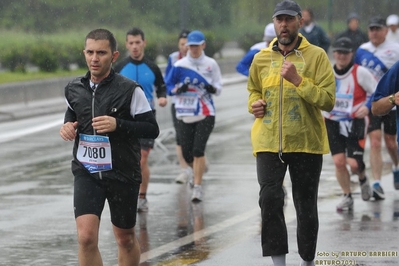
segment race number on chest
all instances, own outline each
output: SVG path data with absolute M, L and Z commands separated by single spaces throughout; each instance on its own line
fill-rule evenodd
M 85 167 L 90 173 L 94 173 L 99 172 L 110 170 L 112 169 L 112 159 L 110 142 L 108 137 L 103 136 L 80 134 L 79 137 L 79 142 L 77 154 L 77 158 Z

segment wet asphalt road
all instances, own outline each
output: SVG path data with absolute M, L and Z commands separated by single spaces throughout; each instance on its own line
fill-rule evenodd
M 142 248 L 141 265 L 238 265 L 271 265 L 270 258 L 261 258 L 260 241 L 260 211 L 257 203 L 258 193 L 254 158 L 251 153 L 249 134 L 253 119 L 247 112 L 245 82 L 226 86 L 221 96 L 215 98 L 217 108 L 216 127 L 209 140 L 206 153 L 209 163 L 209 170 L 204 177 L 204 201 L 198 204 L 190 203 L 191 190 L 189 186 L 175 184 L 174 179 L 179 172 L 174 154 L 173 135 L 168 135 L 169 122 L 161 123 L 165 139 L 151 154 L 151 179 L 148 193 L 149 213 L 138 213 L 136 231 Z M 43 117 L 0 124 L 0 161 L 0 265 L 77 265 L 77 252 L 76 233 L 72 205 L 72 176 L 69 168 L 70 163 L 72 143 L 62 141 L 58 134 L 59 126 L 62 122 L 62 114 L 57 113 Z M 398 249 L 399 207 L 399 191 L 394 191 L 388 162 L 384 170 L 383 186 L 388 197 L 384 202 L 363 202 L 360 198 L 358 185 L 353 178 L 355 208 L 352 213 L 337 213 L 334 208 L 339 199 L 340 190 L 334 176 L 334 169 L 330 155 L 326 155 L 320 186 L 319 201 L 320 225 L 317 259 L 327 265 L 399 265 Z M 115 243 L 111 227 L 108 207 L 103 214 L 100 232 L 100 247 L 105 265 L 117 265 Z M 287 265 L 299 265 L 295 235 L 296 225 L 295 214 L 290 196 L 288 196 L 286 211 L 290 252 L 287 256 Z M 291 188 L 288 175 L 285 182 L 289 195 Z M 168 106 L 164 111 L 169 112 Z

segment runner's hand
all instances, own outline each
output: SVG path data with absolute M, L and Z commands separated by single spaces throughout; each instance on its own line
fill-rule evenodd
M 162 97 L 158 98 L 158 105 L 161 107 L 165 107 L 167 104 L 167 98 L 165 97 Z
M 75 139 L 76 135 L 76 130 L 78 123 L 79 122 L 68 122 L 64 124 L 63 124 L 60 130 L 60 136 L 66 141 L 71 141 Z
M 260 99 L 259 100 L 255 102 L 251 105 L 253 114 L 256 118 L 260 118 L 264 117 L 265 113 L 266 102 L 264 100 Z
M 365 117 L 369 114 L 369 110 L 367 106 L 361 106 L 354 115 L 355 118 L 357 118 L 361 119 Z
M 285 79 L 293 84 L 297 87 L 301 84 L 302 80 L 302 77 L 299 75 L 295 66 L 293 63 L 286 60 L 283 64 L 282 67 L 281 72 L 281 76 Z
M 116 127 L 116 120 L 114 117 L 110 116 L 99 116 L 92 119 L 92 125 L 96 132 L 101 134 L 102 133 L 106 133 L 115 131 Z

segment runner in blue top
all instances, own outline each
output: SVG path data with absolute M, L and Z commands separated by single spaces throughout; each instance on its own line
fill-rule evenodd
M 129 52 L 129 56 L 116 64 L 114 68 L 115 71 L 137 82 L 142 86 L 152 109 L 155 110 L 155 103 L 153 94 L 155 90 L 159 105 L 163 107 L 167 104 L 166 93 L 166 89 L 161 70 L 154 62 L 145 57 L 144 50 L 146 45 L 146 41 L 144 33 L 141 29 L 134 28 L 126 33 L 126 47 Z
M 264 32 L 263 42 L 260 42 L 253 45 L 250 49 L 244 56 L 237 65 L 236 68 L 237 72 L 238 72 L 246 76 L 250 75 L 249 74 L 249 69 L 252 63 L 254 57 L 256 53 L 258 53 L 261 49 L 266 48 L 269 44 L 276 36 L 276 34 L 273 23 L 270 23 L 266 25 Z
M 382 136 L 385 141 L 385 146 L 389 154 L 392 161 L 392 170 L 395 179 L 399 179 L 399 165 L 398 146 L 396 140 L 396 133 L 397 135 L 395 116 L 395 110 L 394 110 L 383 116 L 375 116 L 370 113 L 370 123 L 368 127 L 368 133 L 370 140 L 370 163 L 372 174 L 374 178 L 374 183 L 372 187 L 372 195 L 376 201 L 385 199 L 384 192 L 380 184 L 382 174 L 383 164 L 381 151 L 382 147 Z M 387 30 L 386 19 L 378 16 L 370 19 L 368 26 L 368 34 L 370 41 L 361 45 L 356 52 L 355 59 L 355 63 L 366 67 L 375 75 L 378 80 L 399 60 L 399 44 L 386 40 Z
M 391 112 L 391 110 L 399 104 L 399 62 L 396 62 L 381 79 L 376 88 L 375 94 L 373 95 L 372 104 L 372 113 L 376 116 L 381 116 Z M 396 190 L 399 190 L 399 176 L 394 174 L 394 186 Z M 399 111 L 396 107 L 396 126 L 398 132 L 399 130 Z M 397 141 L 399 144 L 399 139 L 397 136 Z
M 129 52 L 129 56 L 117 64 L 114 69 L 121 74 L 139 83 L 143 88 L 147 99 L 155 115 L 155 102 L 153 96 L 155 90 L 159 106 L 163 107 L 167 105 L 166 88 L 161 71 L 156 64 L 145 57 L 144 52 L 146 44 L 144 33 L 140 28 L 133 28 L 126 33 L 126 47 Z M 154 146 L 154 139 L 140 139 L 141 149 L 141 160 L 140 160 L 142 175 L 142 182 L 140 188 L 138 207 L 138 211 L 148 211 L 148 203 L 146 197 L 150 175 L 148 160 L 150 151 Z

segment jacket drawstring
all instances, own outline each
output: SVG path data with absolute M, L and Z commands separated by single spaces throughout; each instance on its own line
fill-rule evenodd
M 282 116 L 283 92 L 283 78 L 280 74 L 280 85 L 279 104 L 279 150 L 278 155 L 280 160 L 283 164 L 285 163 L 282 158 Z M 283 62 L 285 62 L 287 54 L 286 56 L 284 56 Z

